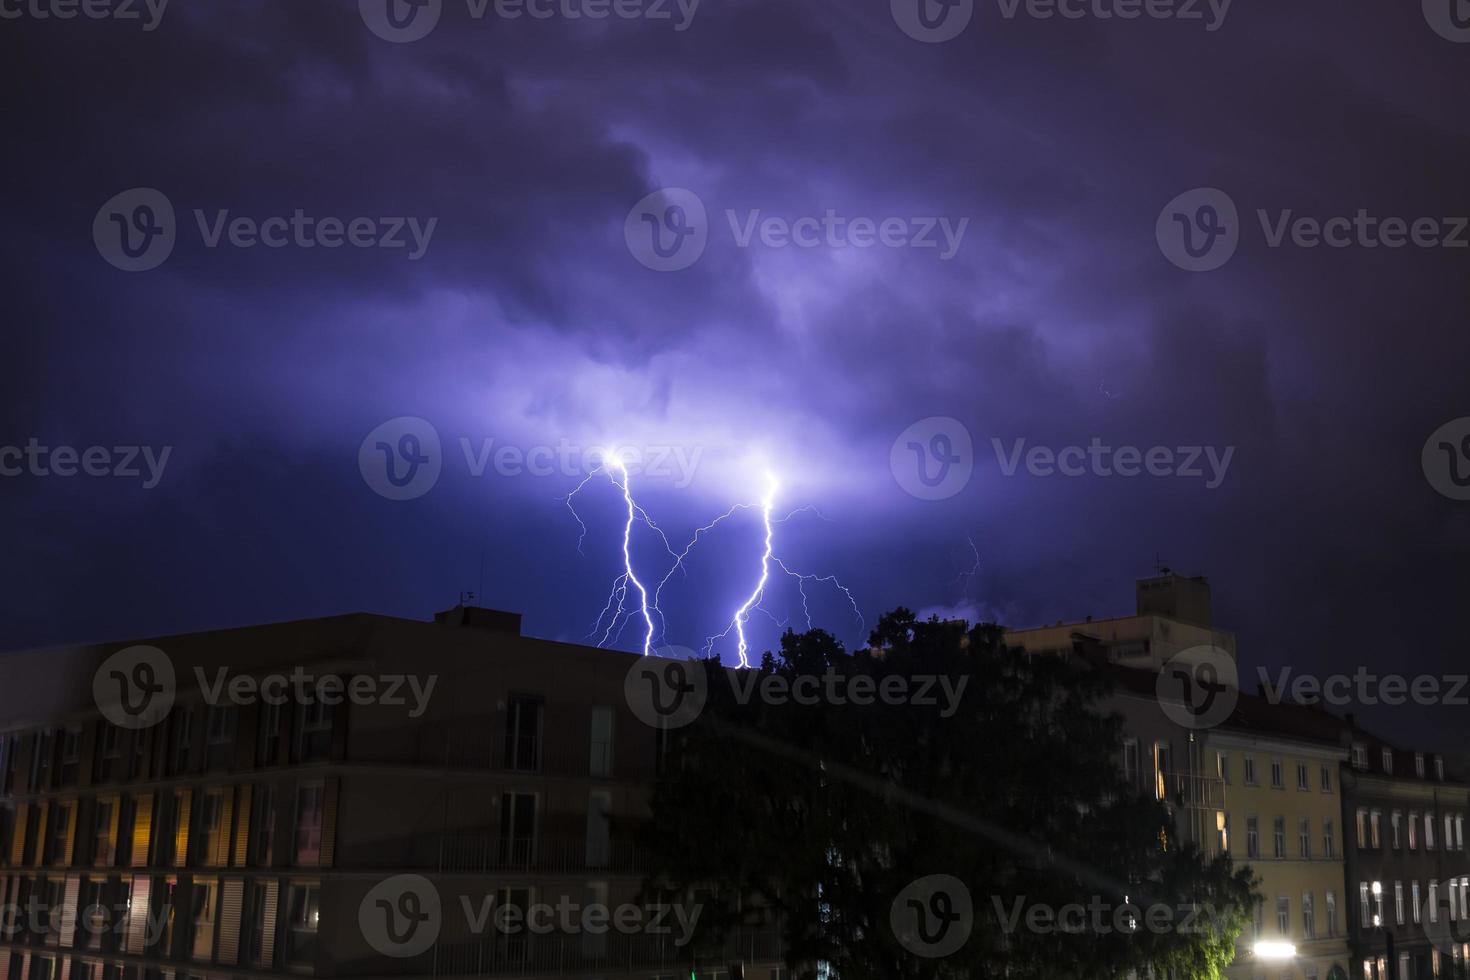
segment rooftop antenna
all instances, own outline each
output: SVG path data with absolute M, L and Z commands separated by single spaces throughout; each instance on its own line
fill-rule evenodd
M 473 603 L 476 597 L 476 593 L 472 591 L 461 591 L 459 598 L 459 606 L 465 606 Z

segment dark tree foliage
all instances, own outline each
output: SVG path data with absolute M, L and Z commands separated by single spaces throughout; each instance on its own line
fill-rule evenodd
M 706 905 L 699 927 L 703 940 L 716 941 L 734 926 L 753 927 L 759 905 L 774 913 L 789 964 L 799 977 L 813 977 L 824 962 L 843 980 L 906 977 L 1104 978 L 1151 966 L 1161 975 L 1214 979 L 1228 962 L 1256 898 L 1251 872 L 1178 845 L 1167 808 L 1126 789 L 1119 769 L 1120 721 L 1098 707 L 1107 688 L 1101 674 L 1074 658 L 1024 655 L 1005 648 L 998 626 L 917 620 L 901 608 L 883 617 L 866 649 L 849 654 L 823 630 L 784 634 L 779 657 L 770 653 L 752 671 L 729 671 L 714 660 L 702 661 L 708 682 L 708 704 L 695 724 L 677 732 L 655 794 L 649 840 L 657 869 L 649 884 L 698 891 Z M 895 900 L 913 880 L 947 874 L 965 883 L 973 900 L 973 927 L 961 949 L 940 959 L 917 954 L 896 936 L 889 917 Z M 944 716 L 944 696 L 935 684 L 936 705 L 875 703 L 863 706 L 825 695 L 814 705 L 749 693 L 751 681 L 776 685 L 830 672 L 846 682 L 866 674 L 874 691 L 905 681 L 915 694 L 927 676 L 965 683 L 956 711 Z M 1126 902 L 1167 907 L 1168 926 L 1128 930 L 1114 912 Z M 1073 910 L 1063 932 L 1034 917 L 1036 907 Z

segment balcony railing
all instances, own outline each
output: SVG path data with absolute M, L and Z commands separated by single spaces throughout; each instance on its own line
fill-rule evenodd
M 673 935 L 625 935 L 610 931 L 600 936 L 558 933 L 543 935 L 498 935 L 463 944 L 438 946 L 433 952 L 432 975 L 438 977 L 490 977 L 502 975 L 536 975 L 559 976 L 646 972 L 674 972 L 685 976 L 697 959 L 702 967 L 733 962 L 756 963 L 777 963 L 782 955 L 778 937 L 772 932 L 743 932 L 730 935 L 723 944 L 695 948 L 676 946 L 677 928 Z
M 1224 781 L 1220 778 L 1187 773 L 1164 772 L 1155 774 L 1154 783 L 1155 792 L 1161 799 L 1174 805 L 1188 809 L 1222 809 L 1224 805 Z
M 593 871 L 643 873 L 650 865 L 650 853 L 633 841 L 615 838 L 605 842 L 585 839 L 541 838 L 534 840 L 470 834 L 444 834 L 440 840 L 439 870 L 443 872 L 502 872 L 547 873 Z

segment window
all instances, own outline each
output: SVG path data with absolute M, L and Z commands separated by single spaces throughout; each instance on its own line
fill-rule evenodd
M 540 769 L 540 742 L 543 702 L 541 698 L 517 695 L 509 698 L 506 710 L 505 751 L 507 767 L 515 771 L 534 772 Z
M 1414 757 L 1415 775 L 1422 778 L 1426 775 L 1425 762 L 1425 755 L 1421 752 L 1415 752 Z
M 1332 777 L 1331 768 L 1326 765 L 1320 766 L 1320 783 L 1322 792 L 1332 792 Z
M 1243 758 L 1243 777 L 1245 785 L 1257 785 L 1257 779 L 1255 765 L 1255 758 L 1251 755 L 1245 755 Z
M 1419 882 L 1416 880 L 1411 882 L 1411 909 L 1412 919 L 1415 924 L 1421 924 L 1421 894 Z
M 1163 800 L 1168 799 L 1168 776 L 1173 773 L 1171 748 L 1168 742 L 1158 741 L 1154 747 L 1155 789 L 1156 799 Z
M 1311 859 L 1311 834 L 1310 819 L 1304 817 L 1299 819 L 1299 856 L 1304 859 Z
M 117 801 L 113 799 L 98 799 L 94 807 L 93 854 L 96 865 L 109 866 L 113 863 L 115 848 L 115 839 L 114 822 L 117 812 Z
M 1219 833 L 1219 839 L 1218 844 L 1220 852 L 1229 854 L 1231 846 L 1230 823 L 1230 815 L 1228 811 L 1217 811 L 1216 816 L 1217 829 Z
M 317 939 L 320 917 L 320 893 L 318 884 L 293 884 L 289 891 L 287 945 L 285 953 L 287 963 L 295 965 L 313 965 L 316 959 Z
M 1436 755 L 1434 758 L 1435 778 L 1441 782 L 1445 779 L 1444 761 L 1442 756 Z
M 1464 825 L 1464 815 L 1457 815 L 1455 821 L 1455 826 L 1456 848 L 1463 851 L 1465 848 L 1463 831 Z
M 1123 772 L 1125 780 L 1129 786 L 1134 787 L 1138 786 L 1140 776 L 1139 745 L 1136 738 L 1126 738 L 1123 744 Z
M 1356 845 L 1360 850 L 1366 847 L 1367 834 L 1366 832 L 1367 810 L 1364 808 L 1358 808 L 1356 812 Z
M 324 787 L 320 784 L 302 785 L 298 790 L 295 832 L 296 865 L 313 867 L 320 865 L 323 819 Z
M 590 774 L 594 777 L 609 777 L 612 771 L 613 725 L 613 712 L 611 707 L 597 706 L 592 709 L 591 721 Z M 1134 743 L 1135 757 L 1136 763 L 1136 743 Z
M 1277 900 L 1277 928 L 1280 934 L 1284 936 L 1290 934 L 1290 915 L 1289 898 L 1286 896 L 1280 896 Z
M 1352 763 L 1355 769 L 1366 770 L 1368 767 L 1366 746 L 1360 743 L 1355 743 L 1352 747 Z
M 1381 752 L 1381 757 L 1382 771 L 1388 775 L 1393 775 L 1393 751 L 1389 748 L 1383 748 Z
M 1365 929 L 1372 927 L 1370 907 L 1370 887 L 1368 882 L 1364 881 L 1359 883 L 1360 915 L 1360 926 Z
M 610 858 L 611 793 L 605 790 L 592 790 L 589 796 L 585 841 L 587 866 L 593 868 L 605 866 Z
M 1381 847 L 1381 834 L 1380 830 L 1381 822 L 1381 810 L 1373 809 L 1370 814 L 1370 836 L 1371 846 L 1376 849 Z
M 1456 881 L 1451 879 L 1446 885 L 1448 900 L 1449 921 L 1454 922 L 1460 918 L 1459 910 L 1458 895 L 1459 889 Z
M 1408 815 L 1407 828 L 1407 846 L 1410 851 L 1416 850 L 1417 845 L 1417 836 L 1418 816 L 1417 812 L 1410 811 Z
M 1227 753 L 1223 752 L 1217 752 L 1216 759 L 1217 777 L 1228 785 L 1230 782 L 1229 758 Z
M 257 867 L 270 867 L 274 862 L 274 839 L 276 819 L 275 792 L 274 786 L 267 784 L 257 785 L 254 798 L 249 847 L 252 864 Z
M 202 864 L 206 866 L 225 866 L 228 862 L 228 838 L 229 828 L 225 824 L 224 812 L 226 799 L 226 790 L 214 789 L 205 791 L 201 799 L 200 829 L 203 836 Z
M 212 880 L 208 879 L 194 878 L 191 892 L 193 904 L 193 956 L 199 959 L 207 959 L 211 957 L 213 948 L 217 884 Z
M 1428 884 L 1428 897 L 1429 919 L 1430 924 L 1439 922 L 1438 909 L 1438 881 L 1432 878 Z
M 1390 815 L 1391 835 L 1391 847 L 1396 850 L 1400 848 L 1401 844 L 1401 829 L 1402 815 L 1401 811 L 1393 810 Z
M 1404 883 L 1396 880 L 1393 884 L 1393 921 L 1400 925 L 1404 925 Z
M 266 703 L 261 706 L 260 713 L 258 745 L 258 764 L 268 764 L 277 762 L 281 737 L 281 719 L 280 704 Z
M 234 737 L 236 725 L 235 720 L 235 710 L 233 706 L 223 705 L 210 706 L 208 714 L 207 731 L 207 741 L 210 746 L 229 744 Z
M 1285 817 L 1278 816 L 1273 819 L 1273 848 L 1274 856 L 1279 859 L 1286 857 L 1285 828 Z
M 1313 895 L 1309 892 L 1302 895 L 1302 911 L 1303 933 L 1304 938 L 1310 939 L 1315 938 L 1315 912 Z
M 1299 790 L 1309 790 L 1309 771 L 1308 766 L 1304 763 L 1298 763 L 1296 767 L 1297 777 L 1297 786 Z
M 1273 759 L 1271 763 L 1271 784 L 1274 789 L 1284 789 L 1284 768 L 1282 760 L 1278 759 Z
M 67 865 L 71 864 L 70 845 L 72 840 L 73 824 L 76 807 L 75 803 L 54 803 L 50 817 L 51 825 L 50 858 L 49 863 L 60 865 Z
M 1329 858 L 1335 858 L 1335 853 L 1334 826 L 1332 820 L 1326 820 L 1323 827 L 1324 857 Z
M 1259 843 L 1258 818 L 1254 816 L 1247 817 L 1247 858 L 1255 858 L 1259 857 Z
M 1328 890 L 1325 895 L 1325 909 L 1327 936 L 1332 937 L 1336 936 L 1337 920 L 1337 902 L 1335 892 Z
M 1434 827 L 1435 823 L 1433 812 L 1427 812 L 1424 817 L 1424 846 L 1426 850 L 1431 850 L 1435 849 Z
M 1454 843 L 1454 824 L 1452 815 L 1446 813 L 1444 819 L 1444 842 L 1446 850 L 1453 849 Z
M 502 795 L 500 829 L 501 860 L 508 863 L 519 864 L 533 860 L 535 851 L 537 799 L 534 793 L 509 792 Z
M 1374 921 L 1375 925 L 1380 925 L 1385 921 L 1383 904 L 1384 900 L 1381 881 L 1374 881 L 1370 889 L 1374 899 Z

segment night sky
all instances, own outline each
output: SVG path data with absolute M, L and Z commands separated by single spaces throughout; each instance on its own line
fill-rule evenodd
M 1470 503 L 1437 492 L 1420 461 L 1431 432 L 1470 413 L 1470 230 L 1457 247 L 1270 244 L 1280 217 L 1433 218 L 1445 239 L 1470 208 L 1470 47 L 1430 25 L 1450 1 L 1250 3 L 1194 7 L 1200 18 L 1040 18 L 998 0 L 977 0 L 965 30 L 941 44 L 906 35 L 904 5 L 868 0 L 712 0 L 659 4 L 667 18 L 474 17 L 465 0 L 447 0 L 431 33 L 407 44 L 378 37 L 355 1 L 172 0 L 159 20 L 37 18 L 47 0 L 2 2 L 4 302 L 0 446 L 172 447 L 156 487 L 141 477 L 4 476 L 3 649 L 127 638 L 357 611 L 425 618 L 472 590 L 482 605 L 524 612 L 526 633 L 581 642 L 622 569 L 623 496 L 602 473 L 573 498 L 586 535 L 563 499 L 585 474 L 473 473 L 463 449 L 627 446 L 699 459 L 693 474 L 631 472 L 631 492 L 676 548 L 730 506 L 752 503 L 705 536 L 663 592 L 668 642 L 697 647 L 724 628 L 759 576 L 766 471 L 777 477 L 775 551 L 795 571 L 841 579 L 868 622 L 895 605 L 1022 626 L 1132 612 L 1134 579 L 1164 566 L 1212 579 L 1217 623 L 1238 632 L 1243 668 L 1465 672 Z M 995 448 L 1087 446 L 1095 438 L 1110 446 L 1234 448 L 1224 478 L 1007 475 Z M 299 209 L 314 220 L 414 218 L 427 241 L 402 247 L 207 244 L 220 219 L 290 217 Z M 905 493 L 890 452 L 905 429 L 933 416 L 957 419 L 974 442 L 974 475 L 943 500 Z M 409 501 L 376 493 L 358 462 L 368 433 L 402 416 L 426 419 L 441 440 L 438 481 Z M 1236 253 L 1210 272 L 1180 269 L 1159 244 L 1171 200 L 1196 188 L 1218 188 L 1238 208 Z M 124 272 L 102 255 L 114 196 L 153 187 L 176 211 L 175 247 L 156 269 Z M 820 241 L 802 248 L 750 227 L 827 215 L 928 233 L 937 246 Z M 644 223 L 696 221 L 691 199 L 706 210 L 698 259 L 669 272 L 631 246 Z M 758 651 L 804 620 L 795 581 L 778 574 L 749 630 Z M 812 619 L 852 643 L 866 634 L 832 583 L 808 582 Z M 1374 713 L 1392 734 L 1462 731 L 1470 709 Z M 630 549 L 639 575 L 657 583 L 671 559 L 641 522 Z M 636 622 L 614 644 L 640 645 Z

